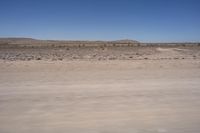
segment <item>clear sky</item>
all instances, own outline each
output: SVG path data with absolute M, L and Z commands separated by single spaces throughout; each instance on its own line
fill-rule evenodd
M 154 42 L 192 41 L 200 41 L 200 0 L 0 0 L 0 37 L 30 37 L 40 39 L 51 39 L 74 40 L 110 40 L 133 39 L 146 42 Z

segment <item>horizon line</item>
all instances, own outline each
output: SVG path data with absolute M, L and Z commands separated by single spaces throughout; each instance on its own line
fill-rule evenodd
M 34 37 L 29 37 L 17 36 L 11 37 L 12 36 L 8 37 L 0 37 L 0 39 L 29 39 L 41 41 L 82 41 L 97 42 L 99 41 L 104 42 L 108 42 L 123 41 L 134 41 L 140 43 L 200 43 L 200 41 L 140 41 L 136 39 L 126 39 L 128 38 L 122 39 L 104 39 L 106 40 L 102 39 L 45 39 Z

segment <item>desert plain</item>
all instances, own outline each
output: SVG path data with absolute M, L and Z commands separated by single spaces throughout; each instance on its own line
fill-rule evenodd
M 38 47 L 0 47 L 0 132 L 3 133 L 200 133 L 200 47 L 187 45 L 179 46 L 174 45 L 172 46 L 111 46 L 82 46 Z

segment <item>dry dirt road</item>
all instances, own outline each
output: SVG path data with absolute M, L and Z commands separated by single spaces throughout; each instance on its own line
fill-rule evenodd
M 46 61 L 18 61 L 8 62 L 0 61 L 0 133 L 200 133 L 200 60 L 188 59 L 184 60 L 147 60 L 125 61 Z

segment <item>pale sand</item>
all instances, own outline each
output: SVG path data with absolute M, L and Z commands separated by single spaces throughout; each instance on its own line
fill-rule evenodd
M 26 61 L 16 61 L 10 62 L 0 61 L 0 133 L 200 133 L 200 60 L 189 59 L 183 60 L 148 60 L 122 61 L 118 60 L 114 61 Z

